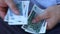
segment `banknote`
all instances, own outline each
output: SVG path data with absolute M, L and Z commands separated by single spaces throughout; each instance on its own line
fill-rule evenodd
M 4 21 L 8 22 L 8 15 L 6 15 L 4 19 Z
M 28 24 L 27 25 L 23 25 L 22 28 L 23 29 L 27 32 L 32 33 L 45 33 L 46 31 L 46 27 L 47 23 L 46 23 L 45 19 L 42 20 L 37 23 L 32 23 L 32 20 L 37 16 L 37 12 L 41 14 L 39 15 L 42 15 L 44 11 L 45 10 L 40 9 L 37 5 L 34 5 L 29 16 L 28 20 Z
M 25 29 L 25 31 L 27 31 L 31 33 L 43 33 L 45 32 L 41 32 L 44 26 L 45 29 L 45 21 L 43 20 L 39 21 L 41 22 L 36 23 L 32 23 L 32 19 L 35 17 L 34 12 L 35 11 L 33 11 L 31 16 L 30 16 L 28 20 L 28 24 L 21 27 Z
M 29 3 L 30 1 L 18 1 L 18 2 L 16 2 L 16 6 L 18 9 L 20 13 L 20 15 L 17 15 L 13 13 L 13 11 L 9 7 L 8 12 L 7 12 L 8 14 L 6 15 L 6 17 L 5 17 L 5 21 L 7 21 L 6 19 L 8 19 L 8 23 L 9 25 L 23 25 L 23 24 L 27 24 L 27 19 L 28 19 L 28 8 L 29 8 Z M 7 16 L 8 15 L 8 16 Z M 8 17 L 8 18 L 7 17 Z
M 9 19 L 9 11 L 8 11 L 5 16 L 4 19 L 4 21 L 8 22 L 9 21 L 8 17 Z

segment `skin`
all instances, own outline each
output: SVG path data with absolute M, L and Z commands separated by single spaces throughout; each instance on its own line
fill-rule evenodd
M 57 6 L 52 6 L 47 8 L 44 13 L 45 14 L 39 15 L 34 19 L 33 20 L 32 22 L 34 23 L 39 21 L 43 19 L 46 19 L 47 25 L 47 30 L 49 30 L 53 28 L 58 22 L 60 19 L 60 5 L 55 5 Z
M 53 28 L 57 23 L 60 19 L 60 5 L 55 5 L 57 6 L 52 6 L 47 8 L 44 13 L 43 15 L 38 15 L 35 19 L 34 18 L 32 22 L 35 23 L 33 22 L 38 22 L 39 20 L 46 19 L 47 23 L 48 23 L 47 26 L 47 30 L 49 30 Z M 18 10 L 15 5 L 13 1 L 14 0 L 0 0 L 0 16 L 3 20 L 5 16 L 7 11 L 8 7 L 11 8 L 11 11 L 12 9 L 14 13 L 18 15 L 19 14 Z
M 17 15 L 19 14 L 19 12 L 13 1 L 14 0 L 0 0 L 0 17 L 4 19 L 5 14 L 6 14 L 8 7 L 12 9 L 11 10 Z

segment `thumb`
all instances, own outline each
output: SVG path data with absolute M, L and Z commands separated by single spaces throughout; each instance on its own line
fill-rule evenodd
M 5 0 L 5 1 L 7 4 L 11 9 L 14 13 L 18 15 L 19 13 L 19 11 L 16 6 L 14 2 L 12 1 L 14 0 Z
M 49 16 L 49 12 L 45 11 L 42 15 L 39 15 L 32 20 L 33 24 L 34 23 L 38 22 L 43 19 L 47 19 L 51 16 Z

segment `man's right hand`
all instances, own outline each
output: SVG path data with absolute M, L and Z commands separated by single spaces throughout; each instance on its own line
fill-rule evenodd
M 58 6 L 57 4 L 56 6 L 52 6 L 46 9 L 44 13 L 43 14 L 38 16 L 34 19 L 33 20 L 32 22 L 35 23 L 43 19 L 46 19 L 47 25 L 47 29 L 49 30 L 53 28 L 58 22 L 60 19 L 60 5 Z

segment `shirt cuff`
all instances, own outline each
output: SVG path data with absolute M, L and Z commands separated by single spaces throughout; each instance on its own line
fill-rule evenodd
M 59 4 L 60 6 L 60 0 L 56 0 L 58 6 Z

